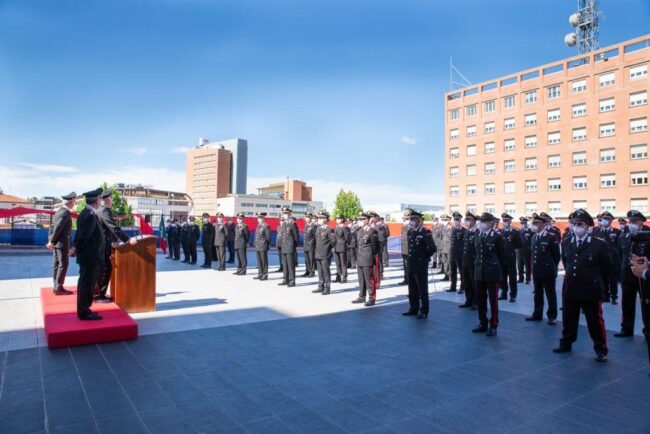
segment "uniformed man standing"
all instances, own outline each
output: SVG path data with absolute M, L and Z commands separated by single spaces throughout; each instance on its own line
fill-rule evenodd
M 446 215 L 442 215 L 441 219 L 443 223 L 441 230 L 442 236 L 442 247 L 440 260 L 441 262 L 441 271 L 444 275 L 443 281 L 449 281 L 451 273 L 450 272 L 450 261 L 451 241 L 452 229 L 449 223 L 450 218 Z
M 179 262 L 180 258 L 181 247 L 180 236 L 180 226 L 176 218 L 172 220 L 173 234 L 173 244 L 174 260 Z
M 253 278 L 255 279 L 264 280 L 268 280 L 268 252 L 271 242 L 271 233 L 270 228 L 265 221 L 266 213 L 264 212 L 257 212 L 257 226 L 255 230 L 255 236 L 254 241 L 258 271 L 258 275 Z
M 390 235 L 390 228 L 386 225 L 384 217 L 379 217 L 379 224 L 381 231 L 380 239 L 382 254 L 382 265 L 384 268 L 389 266 L 389 255 L 387 247 L 387 242 Z
M 295 274 L 297 263 L 297 247 L 299 239 L 298 227 L 291 217 L 292 210 L 285 206 L 282 210 L 284 221 L 282 227 L 281 245 L 283 269 L 283 280 L 278 285 L 286 285 L 289 287 L 295 287 Z
M 316 262 L 316 266 L 318 273 L 318 288 L 312 291 L 314 293 L 320 293 L 324 295 L 330 294 L 331 285 L 330 258 L 333 248 L 336 243 L 334 232 L 328 225 L 329 214 L 325 211 L 321 211 L 318 216 L 318 223 L 315 235 L 315 247 L 314 258 Z
M 528 226 L 528 219 L 525 217 L 519 217 L 521 229 L 520 227 L 521 246 L 517 251 L 518 275 L 518 283 L 524 283 L 525 278 L 525 284 L 529 284 L 531 279 L 531 241 L 534 234 L 533 233 Z
M 627 227 L 627 222 L 625 218 L 619 218 L 618 220 L 619 228 L 622 234 L 628 232 Z
M 197 243 L 200 237 L 200 230 L 198 226 L 195 221 L 195 217 L 191 216 L 189 219 L 190 223 L 188 227 L 188 248 L 190 256 L 190 264 L 195 265 L 198 259 L 197 250 Z
M 230 221 L 226 220 L 227 238 L 227 244 L 228 256 L 227 263 L 231 263 L 231 264 L 235 262 L 235 253 L 234 242 L 236 234 L 235 235 L 237 225 L 235 221 L 235 217 L 231 217 Z
M 168 247 L 168 253 L 166 257 L 166 259 L 174 259 L 173 244 L 172 222 L 171 218 L 167 218 L 165 222 L 166 224 L 166 239 Z
M 184 218 L 180 227 L 180 242 L 183 253 L 184 260 L 181 262 L 186 263 L 190 263 L 189 241 L 188 243 L 189 231 L 189 226 L 188 221 Z
M 336 282 L 345 283 L 347 282 L 347 250 L 350 236 L 350 232 L 349 228 L 345 226 L 345 216 L 339 215 L 336 220 L 336 227 L 334 231 L 335 242 L 334 247 L 334 251 L 337 273 Z
M 504 212 L 501 216 L 503 223 L 503 227 L 500 232 L 502 236 L 504 244 L 505 259 L 504 264 L 503 277 L 501 283 L 501 291 L 500 300 L 508 300 L 508 289 L 510 293 L 510 302 L 516 302 L 517 294 L 517 252 L 523 245 L 520 232 L 512 226 L 512 216 Z
M 100 188 L 83 194 L 86 200 L 86 207 L 82 210 L 77 219 L 77 229 L 74 244 L 75 253 L 79 267 L 79 277 L 77 287 L 77 315 L 80 320 L 102 320 L 101 316 L 90 310 L 93 300 L 93 294 L 96 286 L 99 269 L 103 264 L 104 259 L 104 237 L 98 215 L 98 197 L 103 190 Z
M 436 217 L 432 219 L 433 225 L 432 232 L 437 251 L 433 254 L 432 268 L 437 270 L 440 268 L 442 260 L 440 260 L 442 252 L 442 227 L 438 218 Z M 438 274 L 442 274 L 440 270 Z
M 601 239 L 607 243 L 612 265 L 606 285 L 604 301 L 616 305 L 618 297 L 618 284 L 620 280 L 621 272 L 621 252 L 619 239 L 621 235 L 621 231 L 617 228 L 612 227 L 614 216 L 608 211 L 604 211 L 600 216 L 600 226 L 592 231 L 593 236 Z
M 476 284 L 474 276 L 475 266 L 475 238 L 479 233 L 477 222 L 477 217 L 467 210 L 464 222 L 467 231 L 464 236 L 463 243 L 462 269 L 461 278 L 465 293 L 465 303 L 459 305 L 459 308 L 469 308 L 472 310 L 477 310 Z
M 238 275 L 245 275 L 247 270 L 247 249 L 250 236 L 250 232 L 248 227 L 245 223 L 245 214 L 240 212 L 237 216 L 237 224 L 235 231 L 234 247 L 237 258 L 237 271 L 233 274 Z
M 491 227 L 496 220 L 492 214 L 485 212 L 479 218 L 479 234 L 475 236 L 475 269 L 474 274 L 476 286 L 478 309 L 479 325 L 471 331 L 475 333 L 483 333 L 487 332 L 487 336 L 496 336 L 498 324 L 498 289 L 503 270 L 504 257 L 503 242 L 501 235 Z M 489 321 L 487 315 L 488 300 L 490 305 L 491 313 Z
M 356 240 L 356 233 L 358 229 L 358 221 L 355 217 L 352 222 L 350 229 L 350 238 L 348 246 L 348 258 L 349 268 L 353 269 L 357 269 L 356 260 L 357 247 Z
M 403 215 L 403 224 L 401 230 L 401 251 L 403 266 L 403 279 L 398 285 L 408 285 L 408 248 L 409 244 L 408 235 L 410 228 L 410 209 L 407 209 Z
M 281 215 L 278 226 L 276 230 L 276 247 L 278 255 L 279 267 L 275 272 L 284 273 L 284 268 L 282 252 L 282 239 L 284 232 L 283 228 L 284 228 L 285 221 Z
M 369 212 L 370 218 L 371 227 L 376 231 L 378 237 L 379 245 L 379 251 L 377 255 L 378 261 L 377 265 L 378 273 L 380 280 L 383 280 L 384 264 L 384 246 L 387 242 L 387 234 L 385 228 L 381 223 L 380 218 L 378 214 L 374 212 Z
M 602 362 L 607 360 L 608 349 L 606 343 L 606 333 L 602 311 L 602 301 L 604 296 L 606 279 L 610 272 L 611 260 L 605 242 L 588 234 L 588 228 L 593 226 L 594 221 L 587 211 L 578 208 L 573 214 L 572 219 L 574 235 L 572 242 L 566 244 L 566 248 L 562 252 L 562 261 L 566 271 L 563 289 L 563 330 L 559 346 L 552 351 L 558 353 L 569 352 L 577 338 L 580 311 L 584 313 L 590 335 L 594 343 L 594 349 L 597 361 Z
M 432 234 L 430 230 L 422 226 L 422 214 L 414 210 L 410 210 L 409 215 L 409 223 L 410 229 L 407 233 L 408 241 L 408 267 L 409 302 L 410 306 L 408 311 L 402 314 L 406 316 L 417 315 L 417 319 L 427 319 L 429 311 L 428 272 L 429 261 L 436 249 Z
M 359 227 L 357 234 L 357 268 L 359 284 L 359 295 L 352 303 L 365 303 L 365 306 L 374 306 L 376 299 L 376 285 L 373 276 L 378 274 L 375 269 L 377 266 L 377 255 L 380 249 L 377 233 L 369 224 L 370 214 L 361 212 L 358 217 Z M 369 297 L 366 302 L 366 295 Z
M 526 321 L 542 321 L 543 317 L 544 299 L 545 295 L 548 303 L 548 308 L 546 312 L 549 326 L 555 324 L 558 312 L 556 290 L 556 282 L 558 270 L 558 266 L 561 258 L 560 251 L 560 245 L 558 237 L 546 229 L 552 223 L 545 213 L 538 214 L 534 213 L 532 217 L 531 229 L 534 234 L 531 242 L 532 274 L 534 289 L 534 309 L 533 314 L 529 317 L 525 317 Z
M 68 268 L 71 243 L 72 223 L 71 212 L 74 208 L 76 203 L 76 193 L 72 192 L 61 197 L 64 202 L 54 215 L 48 233 L 48 239 L 47 248 L 52 250 L 53 254 L 53 293 L 56 295 L 69 295 L 74 293 L 65 289 L 64 284 Z
M 305 223 L 303 233 L 303 247 L 305 262 L 305 271 L 302 277 L 314 277 L 315 273 L 315 260 L 314 256 L 316 243 L 315 236 L 318 225 L 313 214 L 307 213 L 305 216 Z
M 212 251 L 214 244 L 215 229 L 213 224 L 210 221 L 208 212 L 204 212 L 202 216 L 203 227 L 202 228 L 202 244 L 204 255 L 204 263 L 200 266 L 203 268 L 211 268 L 212 256 Z
M 446 292 L 457 292 L 457 285 L 458 275 L 462 270 L 462 262 L 464 246 L 464 237 L 467 231 L 468 230 L 461 225 L 462 216 L 459 212 L 452 213 L 453 223 L 450 234 L 450 244 L 448 260 L 449 266 L 449 275 L 451 282 L 450 287 Z M 460 291 L 462 293 L 464 289 L 461 280 Z
M 217 271 L 226 271 L 226 252 L 228 240 L 228 229 L 227 225 L 224 221 L 224 216 L 222 212 L 218 212 L 216 216 L 215 232 L 214 239 L 214 245 L 216 249 L 216 258 L 219 264 L 218 265 Z

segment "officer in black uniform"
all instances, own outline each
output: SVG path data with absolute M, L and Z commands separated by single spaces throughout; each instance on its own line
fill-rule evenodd
M 365 303 L 366 307 L 374 306 L 376 299 L 376 284 L 372 277 L 378 275 L 377 264 L 377 256 L 380 251 L 380 246 L 376 230 L 370 226 L 369 222 L 370 218 L 370 213 L 365 213 L 361 212 L 358 217 L 359 227 L 357 231 L 357 269 L 359 284 L 359 296 L 351 303 Z M 366 295 L 368 295 L 368 299 L 366 302 Z
M 350 235 L 350 230 L 345 224 L 345 219 L 343 215 L 338 215 L 336 221 L 336 226 L 334 230 L 335 243 L 333 248 L 334 252 L 337 272 L 336 282 L 345 283 L 347 282 L 347 252 Z
M 187 220 L 184 218 L 180 226 L 180 242 L 183 253 L 183 257 L 182 263 L 190 263 L 189 241 L 188 243 L 189 231 L 189 225 Z
M 315 238 L 316 230 L 318 225 L 316 221 L 313 221 L 317 218 L 311 213 L 305 213 L 305 223 L 303 231 L 303 247 L 305 262 L 305 271 L 302 277 L 314 277 L 315 273 L 315 262 L 314 258 L 316 241 Z
M 379 217 L 380 226 L 383 232 L 383 236 L 384 238 L 381 246 L 382 252 L 382 265 L 384 268 L 389 266 L 389 255 L 387 247 L 388 238 L 390 237 L 390 228 L 386 225 L 384 217 Z
M 604 301 L 616 305 L 618 297 L 618 284 L 620 280 L 621 272 L 621 252 L 619 239 L 621 235 L 621 230 L 612 226 L 614 217 L 609 211 L 605 211 L 600 214 L 600 225 L 592 231 L 592 236 L 599 238 L 606 242 L 610 255 L 612 266 L 606 285 Z
M 401 229 L 401 251 L 403 266 L 403 272 L 404 278 L 398 285 L 408 285 L 408 248 L 409 246 L 408 233 L 410 229 L 410 209 L 407 209 L 403 215 L 403 225 Z
M 449 261 L 449 273 L 451 284 L 447 292 L 456 292 L 457 288 L 458 274 L 462 272 L 462 262 L 464 246 L 464 238 L 467 230 L 461 223 L 463 215 L 458 212 L 454 212 L 452 215 L 452 224 L 450 240 Z M 463 293 L 464 290 L 461 278 L 460 293 Z
M 177 218 L 173 218 L 171 227 L 173 227 L 172 233 L 173 245 L 173 252 L 174 256 L 173 259 L 178 262 L 180 259 L 181 244 L 180 239 L 180 226 Z
M 411 209 L 409 213 L 409 225 L 410 229 L 407 233 L 408 241 L 408 268 L 409 302 L 410 306 L 408 311 L 402 314 L 405 316 L 410 316 L 417 315 L 416 319 L 427 319 L 429 311 L 428 272 L 429 262 L 436 249 L 431 230 L 422 226 L 422 214 Z
M 210 222 L 209 215 L 206 211 L 202 215 L 202 219 L 203 224 L 202 231 L 202 244 L 204 255 L 204 263 L 200 266 L 203 268 L 211 268 L 212 258 L 212 250 L 214 243 L 215 230 L 214 225 Z
M 214 241 L 214 245 L 216 249 L 216 259 L 218 262 L 218 266 L 217 271 L 226 271 L 226 252 L 228 241 L 228 227 L 224 220 L 224 215 L 220 211 L 216 215 L 216 219 Z
M 475 259 L 475 269 L 474 274 L 476 286 L 479 322 L 478 326 L 471 331 L 475 333 L 483 333 L 487 332 L 487 336 L 496 336 L 498 324 L 498 289 L 503 270 L 504 256 L 503 241 L 501 235 L 492 227 L 496 219 L 492 214 L 485 212 L 479 217 L 479 233 L 474 237 Z M 488 321 L 487 312 L 488 299 L 492 313 Z
M 235 251 L 234 244 L 236 228 L 237 225 L 234 216 L 230 221 L 226 221 L 227 237 L 227 242 L 228 258 L 227 263 L 231 263 L 231 264 L 235 262 Z
M 387 234 L 385 226 L 381 224 L 379 215 L 373 211 L 369 212 L 371 226 L 377 234 L 379 243 L 379 250 L 377 253 L 377 270 L 380 280 L 383 280 L 384 264 L 384 246 L 387 242 Z
M 171 232 L 172 225 L 172 221 L 169 217 L 165 220 L 166 228 L 166 239 L 168 248 L 168 252 L 166 258 L 167 259 L 173 259 L 174 254 L 173 253 L 173 235 Z
M 196 225 L 195 217 L 192 216 L 189 218 L 190 222 L 188 226 L 188 237 L 187 241 L 188 243 L 188 248 L 190 256 L 190 264 L 195 265 L 198 259 L 197 250 L 197 243 L 200 237 L 200 230 L 197 224 Z
M 597 361 L 602 362 L 607 360 L 608 349 L 606 343 L 606 332 L 602 312 L 602 302 L 605 291 L 605 283 L 610 272 L 611 260 L 606 244 L 603 240 L 589 235 L 588 228 L 594 225 L 593 219 L 589 213 L 581 208 L 573 212 L 572 220 L 574 236 L 572 241 L 565 244 L 565 248 L 562 252 L 562 261 L 566 272 L 563 288 L 563 330 L 559 346 L 552 351 L 558 353 L 569 352 L 577 337 L 579 319 L 581 310 L 584 313 L 590 335 L 594 343 L 594 349 Z
M 462 270 L 461 275 L 462 285 L 465 292 L 465 303 L 459 305 L 459 308 L 469 308 L 472 310 L 477 310 L 476 285 L 474 276 L 475 266 L 475 238 L 479 233 L 477 222 L 477 217 L 468 210 L 465 215 L 465 219 L 464 224 L 468 231 L 464 234 L 463 242 Z
M 253 279 L 268 280 L 268 252 L 271 242 L 271 231 L 269 225 L 265 222 L 266 212 L 257 212 L 257 226 L 255 230 L 254 246 L 255 246 L 258 274 Z
M 332 250 L 336 243 L 334 231 L 328 225 L 329 215 L 326 211 L 321 211 L 318 215 L 318 222 L 315 234 L 315 249 L 314 256 L 318 273 L 318 288 L 312 291 L 314 293 L 320 293 L 324 295 L 330 294 L 331 281 L 330 260 Z
M 284 268 L 282 252 L 282 237 L 284 232 L 283 229 L 285 222 L 281 216 L 276 232 L 276 246 L 278 255 L 279 267 L 275 272 L 284 273 Z
M 355 217 L 352 222 L 350 229 L 350 238 L 348 246 L 348 261 L 349 265 L 348 268 L 355 269 L 357 268 L 356 262 L 357 246 L 356 233 L 358 229 L 358 221 Z
M 240 212 L 237 216 L 237 223 L 235 230 L 234 248 L 237 256 L 237 271 L 233 274 L 238 275 L 245 275 L 247 270 L 247 249 L 250 236 L 250 232 L 248 227 L 245 223 L 245 214 Z
M 69 259 L 71 244 L 72 223 L 71 212 L 74 208 L 76 203 L 76 193 L 72 192 L 61 197 L 64 202 L 54 215 L 48 233 L 48 239 L 47 248 L 52 250 L 53 254 L 53 293 L 56 295 L 69 295 L 74 293 L 67 290 L 63 287 L 69 264 Z
M 299 239 L 298 227 L 291 217 L 292 210 L 285 206 L 282 210 L 284 221 L 281 230 L 282 234 L 281 239 L 281 245 L 283 269 L 283 280 L 278 285 L 286 285 L 289 287 L 295 287 L 295 274 L 297 263 L 297 247 Z
M 80 320 L 102 320 L 101 316 L 90 310 L 93 300 L 93 294 L 96 286 L 99 269 L 105 259 L 104 247 L 105 241 L 98 214 L 98 197 L 102 192 L 102 188 L 98 189 L 84 193 L 86 201 L 86 207 L 82 210 L 77 219 L 77 229 L 74 244 L 75 253 L 79 267 L 79 277 L 77 287 L 77 315 Z
M 518 279 L 518 283 L 524 283 L 525 278 L 525 284 L 529 284 L 531 279 L 531 241 L 534 234 L 528 226 L 528 218 L 522 216 L 519 218 L 520 224 L 520 230 L 521 246 L 517 251 Z
M 627 222 L 625 218 L 619 218 L 618 220 L 619 228 L 622 234 L 628 232 L 627 227 Z
M 503 277 L 501 283 L 501 291 L 500 300 L 508 300 L 508 289 L 510 292 L 510 302 L 516 302 L 517 292 L 517 258 L 516 253 L 523 245 L 520 232 L 512 226 L 512 216 L 504 212 L 501 216 L 503 223 L 503 227 L 500 231 L 504 242 L 505 260 L 504 264 Z
M 545 295 L 548 303 L 547 316 L 549 325 L 555 324 L 558 312 L 557 306 L 556 283 L 559 262 L 561 258 L 560 253 L 560 245 L 558 237 L 546 229 L 551 222 L 548 217 L 544 218 L 544 213 L 538 214 L 534 213 L 532 217 L 532 222 L 531 229 L 534 234 L 531 241 L 532 273 L 534 288 L 534 309 L 533 314 L 529 317 L 525 317 L 526 321 L 540 321 L 543 319 L 544 297 Z

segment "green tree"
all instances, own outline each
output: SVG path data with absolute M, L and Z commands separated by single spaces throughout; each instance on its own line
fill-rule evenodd
M 112 193 L 113 202 L 111 212 L 113 217 L 126 217 L 118 222 L 119 226 L 133 226 L 134 222 L 134 218 L 132 215 L 132 208 L 123 197 L 118 190 L 114 189 L 113 188 Z M 81 199 L 77 201 L 75 210 L 78 214 L 85 208 L 86 204 L 85 198 L 82 197 Z M 101 186 L 102 191 L 106 191 L 109 187 L 105 181 Z
M 343 215 L 348 220 L 356 217 L 363 209 L 360 200 L 356 194 L 351 191 L 345 191 L 341 188 L 335 200 L 334 209 L 332 213 L 332 217 L 335 218 L 339 215 Z

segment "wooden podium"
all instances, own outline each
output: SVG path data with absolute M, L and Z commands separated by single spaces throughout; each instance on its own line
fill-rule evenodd
M 155 311 L 156 302 L 156 236 L 143 236 L 135 245 L 125 244 L 118 245 L 113 247 L 113 267 L 110 287 L 112 296 L 116 304 L 127 313 Z

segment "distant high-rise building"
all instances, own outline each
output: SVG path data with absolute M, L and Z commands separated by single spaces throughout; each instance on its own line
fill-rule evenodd
M 296 201 L 312 201 L 312 187 L 308 187 L 305 182 L 297 180 L 291 180 L 287 179 L 286 181 L 269 184 L 269 186 L 258 188 L 259 195 L 271 195 L 282 199 Z
M 186 162 L 186 191 L 194 201 L 194 214 L 199 215 L 206 211 L 213 216 L 217 208 L 217 199 L 229 195 L 231 188 L 231 175 L 232 153 L 222 147 L 199 146 L 188 150 Z
M 230 176 L 231 180 L 230 193 L 237 194 L 246 194 L 247 190 L 247 159 L 248 149 L 247 140 L 241 139 L 230 139 L 222 141 L 210 143 L 206 146 L 222 146 L 232 154 L 231 165 L 231 171 Z

